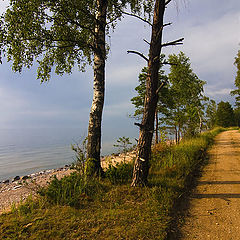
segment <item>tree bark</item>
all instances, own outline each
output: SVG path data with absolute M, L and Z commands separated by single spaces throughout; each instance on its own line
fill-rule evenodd
M 158 111 L 156 108 L 155 117 L 155 127 L 156 125 L 155 129 L 156 127 L 155 132 L 156 130 L 155 135 L 155 144 L 158 144 L 159 140 L 158 142 Z
M 100 158 L 101 144 L 101 127 L 103 107 L 104 103 L 105 83 L 105 67 L 106 53 L 105 38 L 106 20 L 107 4 L 107 0 L 98 0 L 97 3 L 98 7 L 98 11 L 96 15 L 95 36 L 94 62 L 94 76 L 93 99 L 90 113 L 88 131 L 87 155 L 87 159 L 94 159 L 94 173 L 97 174 L 102 173 Z
M 160 65 L 160 56 L 162 45 L 163 18 L 165 9 L 165 0 L 156 0 L 155 3 L 153 20 L 152 29 L 152 33 L 150 45 L 148 67 L 148 74 L 146 84 L 146 93 L 145 97 L 143 118 L 141 124 L 139 137 L 137 149 L 137 156 L 135 161 L 133 173 L 132 186 L 142 186 L 147 184 L 147 179 L 149 171 L 149 162 L 151 151 L 151 146 L 154 129 L 154 120 L 158 98 L 157 90 L 158 88 L 158 73 Z

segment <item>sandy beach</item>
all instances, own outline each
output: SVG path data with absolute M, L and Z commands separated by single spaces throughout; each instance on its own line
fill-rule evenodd
M 47 185 L 47 183 L 51 181 L 51 179 L 55 174 L 58 179 L 59 179 L 69 174 L 74 171 L 69 168 L 69 167 L 70 166 L 56 169 L 47 170 L 35 173 L 28 175 L 28 179 L 24 179 L 24 177 L 20 177 L 20 179 L 15 181 L 13 181 L 13 179 L 6 183 L 0 183 L 0 214 L 1 214 L 10 210 L 11 210 L 11 206 L 14 204 L 18 204 L 22 201 L 23 201 L 30 195 L 35 196 L 38 189 L 43 186 Z

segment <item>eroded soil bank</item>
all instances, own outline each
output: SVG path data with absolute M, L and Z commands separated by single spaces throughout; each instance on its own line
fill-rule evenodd
M 181 237 L 178 239 L 189 240 L 196 239 L 200 240 L 203 239 L 240 240 L 240 132 L 236 130 L 230 130 L 232 131 L 221 132 L 216 138 L 215 143 L 209 152 L 210 156 L 209 164 L 204 169 L 201 177 L 196 188 L 190 196 L 190 206 L 187 212 L 186 218 L 181 230 Z

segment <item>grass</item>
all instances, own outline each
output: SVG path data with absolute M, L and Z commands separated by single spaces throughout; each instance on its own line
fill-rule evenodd
M 205 133 L 198 137 L 181 142 L 179 145 L 170 147 L 164 144 L 159 144 L 153 148 L 149 179 L 149 185 L 143 188 L 133 188 L 129 186 L 131 175 L 129 166 L 122 166 L 117 170 L 113 168 L 107 172 L 110 177 L 102 180 L 98 179 L 83 179 L 83 177 L 74 174 L 61 180 L 54 179 L 49 187 L 41 191 L 41 196 L 36 200 L 28 199 L 25 203 L 18 207 L 14 206 L 11 212 L 0 216 L 0 239 L 55 239 L 154 239 L 166 239 L 170 224 L 173 220 L 172 213 L 176 202 L 184 192 L 188 182 L 191 178 L 193 173 L 205 159 L 207 149 L 213 142 L 214 137 L 223 129 L 218 128 L 210 132 Z M 123 181 L 123 175 L 128 179 Z M 121 181 L 116 181 L 119 176 Z

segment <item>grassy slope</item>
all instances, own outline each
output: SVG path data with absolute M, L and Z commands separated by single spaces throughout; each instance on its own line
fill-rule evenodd
M 183 142 L 178 145 L 170 148 L 163 145 L 159 145 L 154 148 L 150 171 L 149 182 L 149 186 L 142 188 L 130 188 L 129 184 L 113 185 L 107 180 L 101 181 L 101 188 L 97 188 L 93 195 L 82 194 L 79 198 L 80 203 L 78 209 L 72 207 L 56 205 L 48 203 L 45 198 L 40 198 L 36 201 L 30 200 L 10 213 L 0 216 L 0 239 L 92 239 L 165 239 L 172 219 L 171 214 L 176 200 L 181 196 L 192 173 L 205 157 L 206 150 L 213 141 L 213 138 L 222 130 L 216 129 L 208 133 L 204 133 L 200 137 Z

